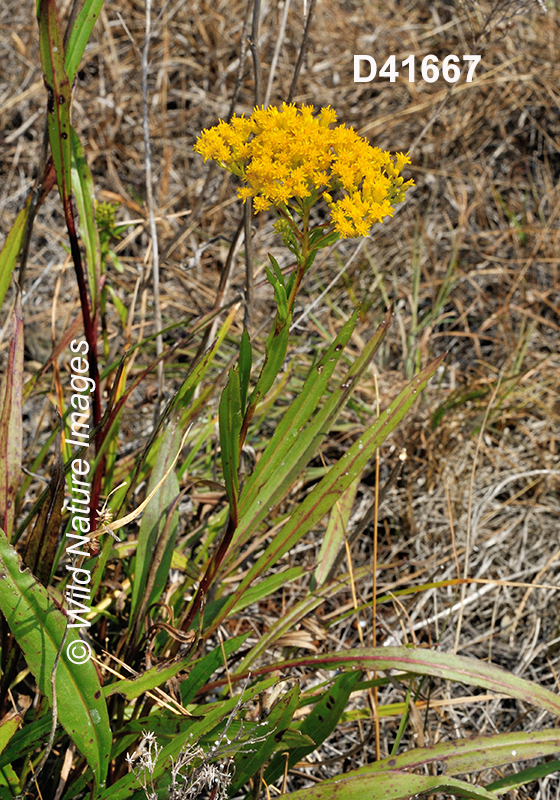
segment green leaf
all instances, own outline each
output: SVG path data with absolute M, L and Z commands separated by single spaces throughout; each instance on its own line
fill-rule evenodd
M 205 685 L 211 676 L 219 669 L 224 667 L 222 648 L 219 646 L 199 660 L 191 670 L 187 679 L 183 681 L 180 688 L 182 701 L 184 706 L 188 705 L 194 698 L 198 690 Z M 226 657 L 237 650 L 245 641 L 252 631 L 249 631 L 245 633 L 224 641 L 223 645 Z
M 482 688 L 530 703 L 560 717 L 560 697 L 550 690 L 519 677 L 493 664 L 449 653 L 443 653 L 425 648 L 399 647 L 379 647 L 354 649 L 313 657 L 305 657 L 287 660 L 274 665 L 270 670 L 284 670 L 294 667 L 310 666 L 314 669 L 320 668 L 333 669 L 355 669 L 376 671 L 391 670 L 401 670 L 409 673 L 432 676 Z M 253 670 L 255 675 L 265 673 L 269 668 Z
M 253 777 L 274 752 L 284 733 L 290 724 L 294 713 L 298 706 L 299 694 L 299 686 L 296 685 L 274 705 L 268 716 L 252 731 L 253 736 L 264 737 L 264 741 L 256 742 L 246 749 L 237 754 L 235 758 L 235 773 L 229 788 L 230 795 L 236 793 Z
M 317 560 L 317 566 L 314 573 L 316 586 L 321 586 L 327 578 L 340 550 L 344 545 L 348 524 L 358 488 L 360 484 L 361 472 L 342 494 L 332 509 Z
M 265 271 L 269 282 L 273 288 L 277 310 L 277 320 L 280 325 L 285 325 L 288 318 L 289 309 L 288 308 L 288 300 L 286 292 L 286 288 L 284 284 L 283 275 L 281 280 L 275 270 L 273 273 L 268 267 L 265 267 Z
M 241 410 L 244 411 L 246 404 L 251 373 L 252 355 L 251 344 L 249 335 L 246 329 L 244 329 L 241 339 L 239 359 L 240 392 L 241 404 Z
M 314 413 L 326 390 L 328 382 L 354 329 L 359 311 L 357 309 L 323 356 L 311 370 L 301 391 L 279 423 L 272 438 L 260 459 L 252 475 L 245 485 L 239 504 L 239 524 L 233 540 L 229 558 L 236 558 L 241 547 L 249 540 L 268 513 L 268 509 L 282 499 L 299 476 L 327 434 L 382 341 L 388 329 L 391 317 L 389 312 L 339 386 L 335 389 L 319 411 Z
M 291 793 L 291 800 L 362 800 L 366 798 L 383 798 L 383 800 L 404 800 L 420 794 L 433 794 L 440 792 L 450 796 L 469 798 L 473 800 L 496 800 L 495 795 L 481 787 L 443 776 L 420 775 L 392 770 L 377 774 L 354 777 L 349 774 L 325 781 L 310 788 Z
M 360 671 L 345 673 L 339 676 L 333 685 L 315 706 L 299 727 L 300 733 L 309 736 L 315 744 L 294 749 L 289 753 L 288 764 L 289 768 L 315 750 L 334 730 L 347 704 L 348 699 L 360 676 Z M 283 773 L 285 768 L 285 757 L 281 754 L 277 754 L 266 771 L 264 777 L 266 783 L 271 783 L 278 779 Z
M 6 368 L 0 388 L 0 527 L 11 540 L 16 508 L 15 500 L 21 475 L 23 430 L 22 425 L 22 402 L 24 331 L 20 292 L 18 292 L 15 306 L 11 319 L 10 343 Z
M 239 437 L 242 421 L 239 374 L 233 366 L 230 370 L 228 382 L 222 393 L 219 409 L 219 421 L 221 457 L 227 495 L 230 506 L 230 515 L 235 521 L 237 517 L 237 501 L 239 489 L 238 471 L 239 467 Z
M 175 543 L 178 521 L 178 513 L 175 509 L 171 520 L 167 521 L 167 514 L 170 506 L 179 493 L 179 485 L 175 470 L 171 471 L 144 511 L 139 531 L 131 599 L 131 620 L 135 620 L 139 612 L 142 618 L 145 610 L 161 596 L 166 584 Z M 174 419 L 168 423 L 157 453 L 156 461 L 150 478 L 147 493 L 151 492 L 163 478 L 176 457 L 182 437 L 177 414 Z M 150 595 L 145 597 L 147 588 Z
M 64 464 L 61 452 L 61 437 L 59 432 L 56 441 L 56 451 L 49 488 L 49 494 L 40 507 L 38 517 L 31 533 L 27 538 L 22 556 L 24 562 L 30 569 L 37 579 L 45 586 L 49 584 L 58 546 L 58 537 L 61 529 L 62 511 L 64 500 L 65 488 Z
M 265 346 L 265 360 L 256 385 L 249 399 L 246 418 L 250 420 L 258 403 L 266 395 L 272 386 L 284 362 L 287 352 L 291 314 L 288 313 L 286 291 L 268 269 L 267 272 L 269 279 L 275 280 L 275 295 L 277 300 L 278 308 L 274 324 L 267 339 Z M 283 295 L 285 300 L 285 309 L 284 304 Z
M 63 637 L 66 624 L 66 618 L 54 605 L 47 591 L 24 566 L 19 556 L 4 535 L 0 532 L 0 607 L 35 679 L 42 693 L 52 702 L 51 679 L 55 657 Z M 59 661 L 56 676 L 58 719 L 92 768 L 96 787 L 103 787 L 106 778 L 112 738 L 105 700 L 102 696 L 98 675 L 91 660 L 76 665 L 67 656 L 70 643 L 81 641 L 74 630 L 69 630 L 66 643 Z
M 187 667 L 191 660 L 191 656 L 175 659 L 170 665 L 158 664 L 141 674 L 133 678 L 119 681 L 103 687 L 103 693 L 106 698 L 114 694 L 122 694 L 127 700 L 131 700 L 146 692 L 160 686 L 175 676 L 178 672 Z
M 39 0 L 39 13 L 38 13 L 41 61 L 44 75 L 44 81 L 48 96 L 47 103 L 47 124 L 51 149 L 60 194 L 65 210 L 70 200 L 71 192 L 71 130 L 70 119 L 71 83 L 65 71 L 63 41 L 56 3 L 56 0 Z
M 527 760 L 552 754 L 560 750 L 560 729 L 534 732 L 521 732 L 479 736 L 471 738 L 439 743 L 428 747 L 416 748 L 396 756 L 388 757 L 348 773 L 354 775 L 396 769 L 416 769 L 429 764 L 443 764 L 446 776 L 489 769 L 523 760 Z
M 99 284 L 101 272 L 100 242 L 95 217 L 95 206 L 93 181 L 81 143 L 78 136 L 73 128 L 71 128 L 71 146 L 72 150 L 71 173 L 72 186 L 76 203 L 80 218 L 80 231 L 86 250 L 86 264 L 92 300 L 93 309 L 97 308 L 99 300 Z
M 520 787 L 532 781 L 538 780 L 551 774 L 560 771 L 560 761 L 554 760 L 555 761 L 546 762 L 537 766 L 525 769 L 515 774 L 489 784 L 486 788 L 496 794 L 500 794 Z
M 4 751 L 10 741 L 17 731 L 22 719 L 21 715 L 17 714 L 12 717 L 5 717 L 0 723 L 0 754 Z
M 279 422 L 273 436 L 244 487 L 239 504 L 240 522 L 232 543 L 232 554 L 236 552 L 249 538 L 268 513 L 268 507 L 274 505 L 284 494 L 307 462 L 312 453 L 326 434 L 325 414 L 318 414 L 306 428 L 326 390 L 329 381 L 345 346 L 351 337 L 358 315 L 357 310 L 345 324 L 332 344 L 310 372 L 301 391 Z
M 65 60 L 65 67 L 70 83 L 72 83 L 79 68 L 82 56 L 96 21 L 103 5 L 103 0 L 85 0 L 84 5 L 77 16 L 68 41 Z
M 0 768 L 11 764 L 18 758 L 22 758 L 45 742 L 49 735 L 52 725 L 51 715 L 47 713 L 40 718 L 26 725 L 20 730 L 16 732 L 4 750 L 0 753 Z M 60 735 L 64 735 L 61 730 Z M 55 743 L 57 738 L 55 735 Z
M 30 194 L 26 201 L 26 205 L 21 209 L 4 242 L 0 255 L 0 307 L 1 307 L 10 284 L 12 275 L 17 263 L 17 260 L 20 252 L 28 216 L 32 195 Z

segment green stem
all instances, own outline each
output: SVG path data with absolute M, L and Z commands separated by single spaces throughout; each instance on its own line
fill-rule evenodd
M 303 223 L 301 255 L 298 261 L 297 272 L 288 300 L 288 309 L 291 314 L 296 296 L 307 268 L 310 254 L 309 245 L 310 230 L 309 229 L 309 219 L 310 207 L 306 205 L 303 209 L 302 219 Z

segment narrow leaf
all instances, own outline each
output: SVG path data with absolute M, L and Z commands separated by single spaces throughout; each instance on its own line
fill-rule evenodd
M 65 71 L 63 41 L 56 3 L 56 0 L 40 0 L 38 17 L 39 25 L 41 61 L 44 75 L 44 81 L 48 96 L 47 101 L 47 122 L 50 144 L 60 194 L 65 210 L 69 201 L 71 192 L 71 135 L 70 114 L 71 84 Z
M 79 68 L 82 56 L 96 21 L 103 5 L 103 0 L 86 0 L 77 16 L 68 41 L 65 60 L 65 66 L 69 81 L 72 83 Z
M 178 521 L 178 511 L 174 512 L 172 521 L 166 525 L 167 510 L 179 492 L 179 484 L 175 471 L 170 468 L 176 459 L 181 446 L 182 438 L 177 417 L 166 427 L 148 486 L 148 496 L 167 473 L 167 476 L 148 504 L 143 514 L 138 537 L 134 577 L 132 589 L 130 618 L 135 621 L 140 607 L 144 609 L 158 600 L 165 587 L 175 543 Z M 149 595 L 145 597 L 149 573 L 155 570 L 155 578 L 148 589 Z M 154 564 L 153 560 L 158 548 L 161 552 L 158 564 Z M 167 538 L 165 542 L 159 540 L 164 534 Z
M 196 714 L 204 713 L 203 718 L 197 720 L 184 731 L 174 737 L 173 741 L 164 747 L 157 759 L 152 776 L 155 782 L 163 776 L 170 782 L 170 770 L 179 753 L 184 746 L 197 743 L 202 737 L 210 732 L 233 712 L 241 699 L 237 696 L 224 701 L 197 708 Z M 138 791 L 140 787 L 137 779 L 133 773 L 129 773 L 101 794 L 98 800 L 125 800 Z M 276 683 L 277 678 L 272 678 L 256 684 L 244 692 L 241 701 L 246 702 L 250 701 L 260 693 Z
M 242 334 L 240 346 L 239 363 L 240 389 L 241 406 L 242 412 L 244 412 L 247 400 L 248 390 L 251 372 L 252 357 L 251 342 L 246 329 Z
M 92 300 L 92 306 L 95 311 L 99 301 L 98 293 L 101 270 L 100 246 L 98 231 L 95 218 L 95 206 L 93 181 L 81 143 L 78 136 L 73 128 L 71 128 L 71 176 L 73 192 L 80 218 L 80 231 L 86 250 L 86 265 Z
M 420 794 L 433 794 L 440 792 L 448 796 L 470 798 L 474 800 L 495 800 L 496 796 L 481 787 L 451 778 L 413 774 L 394 770 L 376 774 L 353 777 L 346 775 L 325 781 L 318 785 L 291 793 L 292 800 L 350 800 L 364 800 L 364 798 L 383 798 L 383 800 L 406 800 Z
M 262 674 L 274 670 L 285 670 L 292 667 L 310 666 L 314 669 L 320 668 L 331 669 L 355 669 L 376 671 L 387 670 L 401 670 L 407 673 L 433 676 L 467 685 L 476 686 L 530 703 L 560 717 L 560 696 L 546 688 L 517 676 L 493 664 L 449 653 L 444 653 L 424 648 L 402 647 L 361 648 L 322 655 L 314 658 L 305 657 L 287 660 L 267 667 L 254 670 L 253 675 Z
M 136 677 L 119 681 L 103 687 L 103 693 L 106 698 L 114 694 L 122 694 L 127 700 L 131 700 L 146 692 L 160 686 L 172 678 L 190 663 L 192 657 L 188 656 L 174 659 L 171 664 L 158 664 Z
M 239 375 L 236 369 L 232 368 L 229 374 L 228 382 L 222 393 L 219 409 L 219 421 L 221 456 L 225 484 L 230 506 L 230 515 L 233 519 L 237 519 L 237 502 L 239 487 L 238 469 L 239 465 L 239 437 L 242 420 Z
M 21 724 L 22 718 L 20 714 L 16 714 L 9 717 L 5 717 L 0 724 L 0 754 L 4 751 L 9 742 L 17 731 L 20 724 Z
M 487 790 L 499 794 L 507 792 L 520 787 L 530 782 L 535 781 L 554 773 L 560 771 L 560 760 L 555 760 L 522 770 L 512 775 L 492 783 L 487 786 Z
M 317 586 L 322 585 L 327 578 L 340 550 L 344 545 L 348 525 L 352 509 L 360 482 L 361 474 L 349 485 L 332 508 L 317 560 L 317 566 L 315 570 L 314 577 Z

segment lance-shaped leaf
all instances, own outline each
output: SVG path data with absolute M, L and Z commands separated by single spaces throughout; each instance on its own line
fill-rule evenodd
M 397 769 L 415 769 L 430 764 L 439 764 L 444 774 L 449 776 L 494 768 L 519 761 L 540 758 L 560 751 L 560 729 L 551 730 L 508 733 L 490 736 L 486 735 L 440 743 L 428 747 L 416 748 L 396 756 L 388 757 L 352 771 L 353 775 Z
M 166 475 L 163 482 L 149 502 L 143 514 L 139 532 L 132 591 L 130 619 L 136 620 L 138 613 L 143 617 L 144 612 L 150 605 L 158 600 L 165 587 L 175 544 L 178 521 L 178 512 L 174 509 L 171 520 L 167 519 L 168 510 L 179 493 L 179 483 L 174 469 L 170 469 L 175 461 L 182 443 L 182 437 L 177 413 L 165 430 L 148 486 L 148 496 Z M 132 631 L 136 626 L 131 624 L 129 630 Z M 138 622 L 142 623 L 143 619 L 139 617 Z M 157 555 L 157 563 L 153 563 Z M 164 542 L 160 537 L 166 537 Z
M 32 195 L 30 194 L 27 199 L 26 204 L 20 211 L 6 238 L 0 254 L 0 307 L 1 307 L 10 284 L 13 271 L 17 263 L 29 214 Z
M 250 339 L 247 330 L 243 330 L 240 346 L 239 364 L 241 409 L 244 411 L 246 405 L 251 372 L 252 358 L 252 351 Z
M 314 577 L 317 586 L 321 586 L 327 578 L 340 550 L 344 545 L 347 528 L 361 478 L 360 473 L 343 493 L 332 509 L 318 557 Z
M 376 671 L 387 670 L 401 670 L 407 674 L 411 673 L 438 677 L 463 684 L 476 686 L 530 703 L 560 717 L 560 696 L 542 686 L 519 677 L 493 664 L 449 653 L 439 652 L 425 648 L 399 647 L 379 647 L 377 648 L 362 648 L 326 654 L 320 656 L 296 658 L 280 662 L 270 666 L 253 670 L 253 675 L 260 675 L 273 670 L 284 670 L 294 667 L 308 666 L 313 668 L 338 669 L 355 669 Z
M 42 693 L 52 702 L 51 678 L 55 659 L 66 628 L 66 618 L 55 605 L 45 589 L 24 565 L 15 550 L 8 542 L 4 534 L 0 532 L 0 609 L 6 618 L 10 628 Z M 68 652 L 72 653 L 72 642 L 82 643 L 75 631 L 70 629 L 56 672 L 56 687 L 59 720 L 92 769 L 96 786 L 102 787 L 106 778 L 112 738 L 105 700 L 102 696 L 98 675 L 91 661 L 75 664 L 68 657 Z
M 440 364 L 445 356 L 441 356 L 420 372 L 391 403 L 388 407 L 331 469 L 296 509 L 283 529 L 277 534 L 261 556 L 250 568 L 236 590 L 232 594 L 211 626 L 212 631 L 227 616 L 253 580 L 274 564 L 319 522 L 364 468 L 377 449 L 403 418 Z
M 359 777 L 341 776 L 334 780 L 328 780 L 310 788 L 291 793 L 292 800 L 362 800 L 366 798 L 383 798 L 383 800 L 406 800 L 420 794 L 434 794 L 440 792 L 448 796 L 468 798 L 475 800 L 497 800 L 495 795 L 481 787 L 451 778 L 413 774 L 392 770 L 372 775 L 360 775 Z
M 68 78 L 71 85 L 79 68 L 82 56 L 96 21 L 103 5 L 103 0 L 86 0 L 77 16 L 70 34 L 65 56 L 65 67 Z
M 117 693 L 125 696 L 127 700 L 131 700 L 146 692 L 150 691 L 174 677 L 176 674 L 187 666 L 191 660 L 190 656 L 175 659 L 169 664 L 158 664 L 141 674 L 133 678 L 128 679 L 124 679 L 110 685 L 103 687 L 103 693 L 106 698 Z
M 242 420 L 239 374 L 233 367 L 229 374 L 228 382 L 222 393 L 219 408 L 219 421 L 221 456 L 224 478 L 230 509 L 230 515 L 232 519 L 237 520 L 237 501 L 239 490 L 238 470 L 239 466 L 239 438 Z
M 11 539 L 15 513 L 15 500 L 21 473 L 22 455 L 22 396 L 24 335 L 20 293 L 18 292 L 11 320 L 10 344 L 6 368 L 0 388 L 0 526 L 10 540 Z
M 65 70 L 63 41 L 57 8 L 55 0 L 39 0 L 39 13 L 38 13 L 41 61 L 44 75 L 44 81 L 47 92 L 47 124 L 51 149 L 60 194 L 65 210 L 70 200 L 71 192 L 71 136 L 70 113 L 71 85 Z
M 560 761 L 555 760 L 522 770 L 512 775 L 494 782 L 488 785 L 487 789 L 497 794 L 504 793 L 520 787 L 526 784 L 540 779 L 556 772 L 560 772 Z
M 94 310 L 98 307 L 98 291 L 101 272 L 101 264 L 99 236 L 95 218 L 94 192 L 93 181 L 81 143 L 78 136 L 73 128 L 71 128 L 71 175 L 73 192 L 80 218 L 80 231 L 86 250 L 86 264 L 92 300 L 92 306 Z
M 357 383 L 383 339 L 390 323 L 390 312 L 386 317 L 340 384 L 332 393 L 320 409 L 316 410 L 326 391 L 328 382 L 354 329 L 358 313 L 358 309 L 345 324 L 332 344 L 310 372 L 301 391 L 279 423 L 272 438 L 260 459 L 252 475 L 245 485 L 239 504 L 239 525 L 232 544 L 230 558 L 235 557 L 242 545 L 246 543 L 266 516 L 269 508 L 281 500 L 301 473 L 327 434 L 338 415 L 350 397 Z

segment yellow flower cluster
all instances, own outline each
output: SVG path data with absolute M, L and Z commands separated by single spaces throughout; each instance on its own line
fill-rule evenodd
M 329 207 L 334 228 L 342 238 L 367 235 L 372 225 L 393 213 L 392 204 L 402 202 L 408 188 L 413 185 L 413 181 L 403 182 L 400 172 L 410 161 L 407 155 L 398 152 L 393 160 L 389 153 L 373 147 L 353 130 L 342 125 L 329 128 L 336 120 L 336 112 L 328 106 L 314 117 L 314 106 L 304 106 L 300 109 L 284 103 L 282 107 L 256 108 L 249 118 L 234 116 L 229 124 L 222 121 L 216 126 L 203 131 L 193 148 L 206 159 L 211 159 L 242 179 L 244 185 L 237 191 L 240 199 L 254 198 L 255 213 L 273 206 L 282 207 L 294 202 L 301 204 L 322 195 Z

